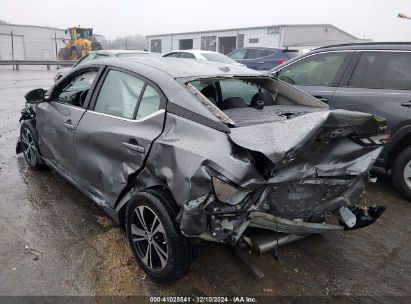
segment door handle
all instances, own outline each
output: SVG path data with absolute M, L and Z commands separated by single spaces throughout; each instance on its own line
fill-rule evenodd
M 315 98 L 322 102 L 327 103 L 329 102 L 329 99 L 325 97 L 319 96 L 314 96 Z
M 72 124 L 71 120 L 69 120 L 64 123 L 63 124 L 64 128 L 68 129 L 69 130 L 74 130 L 75 128 L 76 127 Z
M 262 61 L 260 61 L 256 63 L 260 64 L 264 64 L 266 62 Z
M 144 147 L 137 144 L 136 140 L 135 143 L 125 142 L 122 143 L 126 148 L 140 153 L 144 153 L 145 151 Z
M 407 101 L 409 102 L 402 102 L 401 105 L 405 107 L 411 107 L 411 101 Z

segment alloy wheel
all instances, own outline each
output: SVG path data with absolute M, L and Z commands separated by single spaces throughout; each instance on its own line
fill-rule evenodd
M 406 165 L 404 168 L 404 179 L 406 184 L 409 189 L 411 189 L 411 159 Z
M 143 263 L 152 271 L 161 271 L 167 265 L 168 255 L 168 250 L 167 239 L 164 227 L 159 218 L 152 209 L 146 206 L 138 206 L 133 213 L 131 221 L 131 232 L 135 248 L 138 256 Z
M 34 142 L 33 137 L 29 129 L 25 127 L 22 131 L 21 136 L 22 149 L 26 160 L 30 166 L 35 166 L 36 162 L 36 147 Z

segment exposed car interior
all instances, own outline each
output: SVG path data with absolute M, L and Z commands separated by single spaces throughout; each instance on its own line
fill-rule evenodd
M 286 84 L 279 82 L 274 84 L 271 79 L 254 78 L 246 79 L 229 79 L 226 78 L 222 79 L 197 80 L 189 83 L 196 89 L 208 100 L 232 120 L 238 126 L 274 121 L 283 120 L 312 111 L 314 107 L 322 108 L 326 106 L 306 94 L 294 90 Z
M 56 95 L 56 101 L 63 103 L 69 104 L 75 106 L 82 107 L 84 103 L 87 96 L 89 90 L 92 85 L 97 74 L 97 71 L 89 71 L 80 75 L 76 77 L 62 88 Z
M 213 80 L 207 81 L 203 80 L 199 81 L 195 81 L 191 83 L 196 88 L 209 100 L 219 108 L 224 111 L 225 110 L 248 107 L 261 108 L 265 106 L 270 106 L 275 104 L 273 95 L 262 87 L 247 81 L 239 79 L 222 79 L 220 80 Z

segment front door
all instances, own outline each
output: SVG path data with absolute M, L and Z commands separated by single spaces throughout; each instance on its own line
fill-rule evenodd
M 88 93 L 95 80 L 98 70 L 94 68 L 85 70 L 75 74 L 66 80 L 53 90 L 50 97 L 50 102 L 40 103 L 36 109 L 36 126 L 39 137 L 39 145 L 42 156 L 67 174 L 72 175 L 75 168 L 75 163 L 73 143 L 73 136 L 78 123 L 85 112 L 85 103 L 88 97 Z
M 104 203 L 113 207 L 119 195 L 131 178 L 143 165 L 145 159 L 149 152 L 152 142 L 161 134 L 165 116 L 165 100 L 155 86 L 133 74 L 122 70 L 108 69 L 98 92 L 94 93 L 90 107 L 85 113 L 76 129 L 74 140 L 75 153 L 77 161 L 77 175 L 85 187 Z

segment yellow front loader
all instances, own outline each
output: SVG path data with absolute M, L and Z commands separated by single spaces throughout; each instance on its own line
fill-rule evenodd
M 97 41 L 93 33 L 93 29 L 91 28 L 71 27 L 73 28 L 68 28 L 65 32 L 68 37 L 64 41 L 65 47 L 60 49 L 58 53 L 58 60 L 77 60 L 87 53 L 91 51 L 98 50 L 102 49 L 101 43 Z

